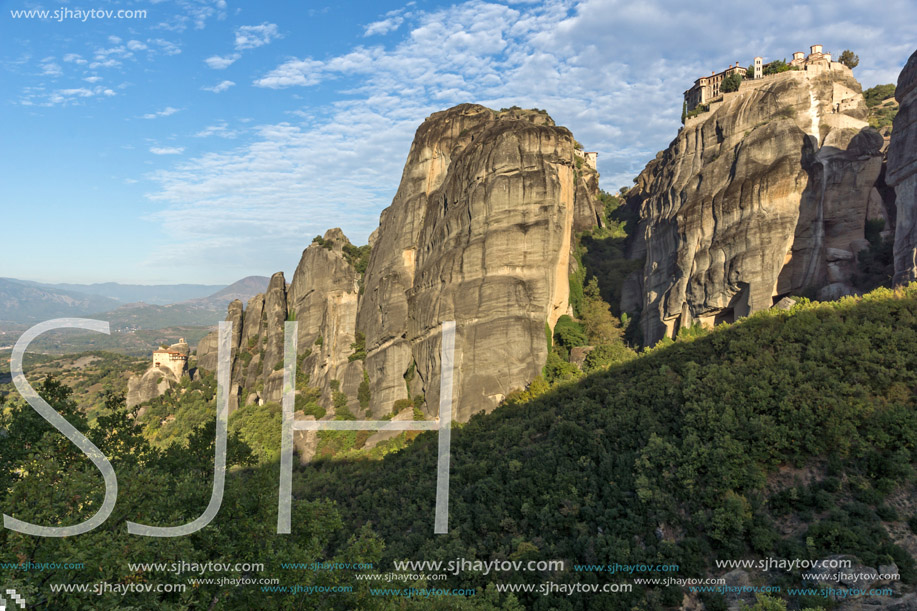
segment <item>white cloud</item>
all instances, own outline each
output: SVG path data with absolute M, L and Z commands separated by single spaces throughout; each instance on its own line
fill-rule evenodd
M 29 87 L 25 89 L 19 103 L 24 106 L 42 106 L 46 107 L 79 105 L 89 98 L 115 96 L 116 92 L 111 89 L 100 86 L 89 88 L 85 87 L 71 88 L 65 88 L 48 91 L 42 87 Z
M 180 111 L 180 109 L 168 106 L 162 110 L 151 113 L 144 114 L 141 118 L 148 119 L 154 119 L 162 117 L 166 117 L 176 113 Z
M 61 76 L 63 73 L 61 66 L 55 62 L 53 57 L 47 57 L 41 61 L 40 66 L 42 75 L 47 76 Z
M 110 58 L 103 61 L 95 61 L 89 64 L 89 69 L 107 68 L 116 67 L 121 65 L 121 62 L 113 58 Z
M 220 93 L 226 91 L 236 84 L 232 81 L 228 80 L 224 80 L 219 83 L 213 86 L 209 87 L 202 87 L 202 90 L 209 91 L 215 93 Z
M 158 23 L 154 28 L 177 32 L 184 32 L 190 24 L 196 29 L 205 29 L 208 19 L 215 17 L 220 20 L 225 19 L 226 0 L 175 0 L 175 4 L 179 11 L 169 15 L 166 21 Z
M 396 40 L 354 46 L 334 57 L 290 57 L 253 80 L 256 86 L 275 89 L 323 85 L 332 102 L 287 111 L 303 120 L 259 126 L 248 144 L 185 160 L 150 176 L 159 187 L 148 196 L 166 207 L 156 218 L 169 235 L 202 260 L 220 264 L 222 248 L 236 248 L 239 257 L 270 258 L 280 269 L 303 245 L 301 238 L 341 224 L 353 240 L 361 242 L 376 225 L 379 211 L 392 200 L 414 131 L 428 114 L 466 101 L 497 108 L 514 105 L 547 109 L 558 124 L 567 126 L 588 149 L 598 151 L 603 188 L 613 190 L 626 184 L 678 133 L 682 93 L 697 76 L 739 60 L 745 66 L 756 54 L 778 59 L 817 41 L 836 53 L 848 47 L 859 53 L 862 62 L 856 73 L 867 85 L 892 81 L 914 47 L 908 28 L 887 25 L 909 22 L 908 0 L 889 0 L 880 14 L 854 0 L 838 0 L 817 10 L 786 13 L 785 8 L 741 0 L 733 7 L 728 28 L 709 18 L 720 13 L 717 0 L 698 0 L 689 6 L 673 0 L 548 0 L 508 5 L 472 0 L 440 9 L 382 16 L 363 30 L 366 35 L 392 33 L 393 16 L 402 17 Z M 279 230 L 277 239 L 267 246 L 249 237 Z M 828 41 L 825 26 L 837 23 Z M 198 135 L 219 135 L 208 127 Z M 822 40 L 809 40 L 817 31 Z
M 236 138 L 240 133 L 236 130 L 229 129 L 226 122 L 221 122 L 218 124 L 209 126 L 200 131 L 195 134 L 195 137 L 205 138 L 206 137 L 217 137 L 229 139 Z
M 403 14 L 404 9 L 399 9 L 386 13 L 385 18 L 368 24 L 364 29 L 364 37 L 376 35 L 384 35 L 396 30 L 401 26 L 405 19 Z
M 318 61 L 307 58 L 290 60 L 274 69 L 262 78 L 256 80 L 254 84 L 259 87 L 279 89 L 294 86 L 305 86 L 317 84 L 321 81 L 321 76 L 324 66 L 323 62 Z
M 95 75 L 87 77 L 83 79 L 84 81 L 92 84 L 98 82 L 102 80 L 102 77 Z
M 148 150 L 152 153 L 156 155 L 178 155 L 184 152 L 184 147 L 152 147 Z
M 112 35 L 108 37 L 109 42 L 113 44 L 119 44 L 123 41 L 120 37 L 113 35 Z
M 136 51 L 145 50 L 149 47 L 146 44 L 137 40 L 130 40 L 127 44 L 127 48 L 132 51 Z
M 256 48 L 268 44 L 274 40 L 281 37 L 276 24 L 266 22 L 256 26 L 242 26 L 236 29 L 235 36 L 235 48 L 240 50 Z
M 181 53 L 181 49 L 176 43 L 160 38 L 150 39 L 146 42 L 157 46 L 160 51 L 167 55 L 176 55 Z
M 227 68 L 240 58 L 240 54 L 236 53 L 228 56 L 212 56 L 204 60 L 208 67 L 219 70 Z
M 63 56 L 63 61 L 69 63 L 73 63 L 82 65 L 87 63 L 87 60 L 80 55 L 75 53 L 68 53 Z

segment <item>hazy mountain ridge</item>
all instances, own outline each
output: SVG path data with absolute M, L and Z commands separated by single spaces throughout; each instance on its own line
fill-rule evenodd
M 141 284 L 124 284 L 113 282 L 87 284 L 69 283 L 41 283 L 32 281 L 16 280 L 19 282 L 48 289 L 83 293 L 105 297 L 123 303 L 141 302 L 158 305 L 166 305 L 209 296 L 225 287 L 224 285 L 184 284 L 145 285 Z
M 0 315 L 0 348 L 11 346 L 29 326 L 49 319 L 65 317 L 78 317 L 109 321 L 112 334 L 108 336 L 83 331 L 53 331 L 36 338 L 31 345 L 32 351 L 56 354 L 78 352 L 89 350 L 105 350 L 138 356 L 145 355 L 163 343 L 172 344 L 184 336 L 193 346 L 216 324 L 222 319 L 228 303 L 235 299 L 248 299 L 266 287 L 268 279 L 260 276 L 249 276 L 206 297 L 167 305 L 141 303 L 119 304 L 109 298 L 44 288 L 12 280 L 0 279 L 0 309 L 4 304 L 4 287 L 11 287 L 7 294 L 7 319 Z
M 119 305 L 117 301 L 103 296 L 93 295 L 72 291 L 40 287 L 16 280 L 4 278 L 0 278 L 0 321 L 20 323 L 30 322 L 35 323 L 54 318 L 79 316 L 115 308 Z

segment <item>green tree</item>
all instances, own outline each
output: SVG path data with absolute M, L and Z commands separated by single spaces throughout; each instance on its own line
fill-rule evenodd
M 364 410 L 368 408 L 371 400 L 371 396 L 370 383 L 367 371 L 364 368 L 362 380 L 358 388 L 358 400 L 360 407 Z
M 736 71 L 723 79 L 720 86 L 720 91 L 723 93 L 727 93 L 737 91 L 740 87 L 742 80 L 742 75 L 737 72 Z
M 894 84 L 888 83 L 890 84 L 880 84 L 865 90 L 863 93 L 867 106 L 871 108 L 880 104 L 887 99 L 894 97 L 896 88 Z
M 851 69 L 855 68 L 859 63 L 859 57 L 855 53 L 848 49 L 845 49 L 841 54 L 838 59 L 839 62 Z
M 364 333 L 357 331 L 355 334 L 355 341 L 351 343 L 350 347 L 353 352 L 348 358 L 349 363 L 359 360 L 364 360 L 366 357 L 366 339 Z
M 584 300 L 581 309 L 581 317 L 588 340 L 592 345 L 609 344 L 621 341 L 623 333 L 618 319 L 611 314 L 609 305 L 601 298 L 597 281 L 594 275 L 584 289 Z
M 587 345 L 587 338 L 582 326 L 566 314 L 560 317 L 555 325 L 553 337 L 555 345 L 563 346 L 567 350 L 574 347 Z
M 763 69 L 763 75 L 769 75 L 781 73 L 787 71 L 791 69 L 790 65 L 786 63 L 785 59 L 783 60 L 776 60 L 765 65 Z

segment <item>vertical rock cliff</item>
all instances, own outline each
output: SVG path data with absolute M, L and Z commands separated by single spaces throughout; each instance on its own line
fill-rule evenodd
M 898 80 L 895 96 L 899 104 L 899 111 L 894 121 L 888 156 L 888 168 L 886 182 L 896 190 L 897 217 L 894 249 L 895 267 L 895 283 L 900 284 L 917 280 L 917 50 L 910 57 Z
M 339 229 L 331 230 L 305 250 L 291 283 L 286 287 L 282 274 L 275 274 L 266 295 L 254 297 L 243 312 L 235 301 L 227 318 L 242 329 L 234 340 L 233 385 L 238 399 L 249 403 L 280 400 L 283 321 L 295 317 L 299 324 L 300 372 L 320 391 L 332 417 L 334 388 L 348 396 L 348 409 L 361 416 L 377 418 L 390 414 L 396 401 L 421 397 L 421 409 L 429 418 L 438 416 L 441 323 L 456 320 L 455 419 L 466 420 L 475 412 L 492 410 L 511 390 L 524 387 L 539 373 L 547 357 L 546 328 L 567 312 L 573 234 L 599 224 L 598 173 L 574 153 L 574 137 L 542 111 L 511 109 L 498 112 L 468 103 L 430 116 L 416 131 L 397 193 L 370 239 L 371 252 L 364 274 L 354 266 L 352 246 Z M 199 346 L 199 361 L 204 369 L 215 364 L 215 339 L 210 335 Z M 363 380 L 368 380 L 369 406 L 364 412 L 356 399 Z
M 651 344 L 697 322 L 710 325 L 771 307 L 783 295 L 805 293 L 822 298 L 834 298 L 854 292 L 851 282 L 857 253 L 868 245 L 863 238 L 869 205 L 882 165 L 882 137 L 867 124 L 867 111 L 860 87 L 849 69 L 833 62 L 744 82 L 738 92 L 726 94 L 705 113 L 689 120 L 676 139 L 645 168 L 628 194 L 628 205 L 639 211 L 639 224 L 629 255 L 644 260 L 643 270 L 626 283 L 622 305 L 641 304 L 640 323 L 644 343 Z

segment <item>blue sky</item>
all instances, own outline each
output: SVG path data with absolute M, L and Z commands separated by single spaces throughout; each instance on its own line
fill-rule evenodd
M 394 195 L 414 131 L 427 115 L 462 102 L 544 108 L 598 156 L 603 189 L 625 186 L 677 134 L 683 92 L 697 76 L 738 61 L 747 66 L 755 54 L 777 60 L 817 42 L 836 54 L 851 47 L 862 61 L 854 73 L 865 87 L 893 81 L 917 44 L 913 32 L 914 0 L 805 2 L 732 2 L 726 11 L 720 2 L 585 0 L 437 2 L 235 2 L 231 0 L 149 0 L 142 2 L 47 3 L 0 0 L 0 203 L 3 213 L 1 276 L 52 282 L 227 283 L 250 274 L 290 273 L 313 236 L 337 225 L 356 243 L 363 244 Z M 51 10 L 47 19 L 12 16 L 19 10 Z M 118 11 L 146 11 L 146 18 L 117 18 Z M 98 11 L 84 20 L 82 11 Z

